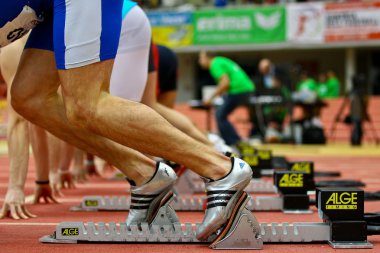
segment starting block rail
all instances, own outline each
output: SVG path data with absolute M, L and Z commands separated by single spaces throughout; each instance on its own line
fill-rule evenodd
M 141 226 L 133 225 L 128 228 L 125 223 L 115 224 L 117 223 L 95 223 L 69 222 L 63 222 L 58 225 L 55 232 L 55 236 L 46 236 L 41 238 L 39 242 L 48 243 L 69 243 L 92 242 L 104 242 L 115 243 L 119 242 L 130 243 L 142 242 L 151 243 L 161 243 L 165 242 L 170 243 L 202 243 L 196 239 L 195 234 L 196 228 L 199 224 L 184 223 L 186 224 L 177 223 L 166 226 L 161 226 L 141 224 Z M 328 224 L 322 223 L 275 223 L 269 224 L 264 223 L 260 224 L 261 239 L 266 243 L 300 243 L 323 242 L 329 241 L 330 235 L 330 228 Z M 78 233 L 78 235 L 67 236 L 62 234 L 63 230 L 72 228 L 71 233 Z M 248 220 L 245 217 L 240 224 L 244 223 L 249 224 Z M 209 243 L 209 241 L 203 243 Z
M 256 219 L 246 207 L 249 195 L 245 195 L 245 200 L 238 208 L 232 217 L 231 226 L 227 226 L 221 233 L 222 239 L 215 235 L 211 236 L 205 243 L 211 243 L 209 247 L 215 249 L 263 249 L 263 243 L 300 243 L 327 242 L 334 248 L 352 248 L 359 249 L 373 248 L 372 244 L 367 241 L 367 224 L 364 218 L 364 191 L 356 188 L 322 188 L 317 190 L 317 203 L 319 215 L 325 222 L 317 223 L 273 223 L 269 224 L 263 223 L 258 225 Z M 180 223 L 174 210 L 168 202 L 167 204 L 159 209 L 157 214 L 151 224 L 144 223 L 127 227 L 125 223 L 118 224 L 114 223 L 102 223 L 64 222 L 59 224 L 52 235 L 41 237 L 39 242 L 46 243 L 175 243 L 202 243 L 196 239 L 196 232 L 198 224 Z
M 178 221 L 172 222 L 162 221 L 158 223 L 154 221 L 151 225 L 145 223 L 138 226 L 134 225 L 127 227 L 125 223 L 103 223 L 63 222 L 59 224 L 53 234 L 41 237 L 39 241 L 44 243 L 74 244 L 79 243 L 182 243 L 212 243 L 213 237 L 205 242 L 201 242 L 196 239 L 196 229 L 199 224 L 186 223 L 182 224 Z M 322 243 L 327 242 L 334 248 L 373 248 L 373 245 L 367 241 L 353 242 L 334 242 L 330 223 L 261 223 L 259 233 L 254 233 L 251 219 L 252 215 L 249 210 L 244 209 L 225 238 L 212 247 L 214 249 L 263 249 L 263 243 Z M 161 209 L 156 217 L 162 217 L 167 216 L 167 211 Z
M 160 210 L 156 218 L 150 226 L 146 223 L 139 225 L 134 225 L 127 227 L 125 223 L 96 223 L 90 222 L 86 224 L 82 222 L 63 222 L 58 225 L 53 235 L 41 237 L 39 242 L 46 243 L 95 243 L 99 242 L 104 243 L 211 243 L 213 238 L 205 242 L 201 242 L 196 239 L 196 229 L 199 224 L 195 224 L 187 223 L 181 224 L 170 206 L 164 206 Z M 328 241 L 330 237 L 330 225 L 323 223 L 273 223 L 269 224 L 265 223 L 260 224 L 260 230 L 258 234 L 255 234 L 252 227 L 252 215 L 249 210 L 244 209 L 238 218 L 235 225 L 231 230 L 227 237 L 223 240 L 214 248 L 227 249 L 262 249 L 262 242 L 271 243 L 301 243 L 321 242 Z

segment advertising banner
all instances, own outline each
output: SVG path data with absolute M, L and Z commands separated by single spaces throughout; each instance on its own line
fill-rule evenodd
M 376 1 L 377 2 L 359 3 L 350 3 L 330 4 L 326 4 L 326 22 L 325 41 L 328 42 L 362 40 L 367 40 L 380 39 L 380 2 Z
M 154 42 L 163 45 L 170 47 L 179 47 L 188 46 L 193 44 L 193 33 L 192 12 L 150 12 L 147 14 L 152 26 L 152 34 Z
M 267 7 L 255 8 L 253 12 L 253 32 L 254 36 L 253 38 L 253 42 L 261 43 L 268 42 L 284 42 L 286 39 L 286 8 L 282 6 L 274 7 Z
M 287 7 L 287 40 L 291 42 L 308 43 L 320 43 L 324 42 L 325 18 L 325 12 L 324 3 L 306 3 L 304 4 L 289 4 Z
M 194 44 L 203 45 L 221 45 L 236 44 L 259 43 L 264 43 L 285 41 L 285 25 L 286 13 L 284 7 L 269 7 L 242 9 L 228 9 L 208 10 L 198 11 L 194 13 Z

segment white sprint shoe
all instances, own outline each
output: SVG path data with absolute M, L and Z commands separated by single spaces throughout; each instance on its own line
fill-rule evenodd
M 157 162 L 156 171 L 152 178 L 148 182 L 143 185 L 139 186 L 135 186 L 131 185 L 131 204 L 129 213 L 128 217 L 126 221 L 127 226 L 138 224 L 140 224 L 144 222 L 151 223 L 155 217 L 158 211 L 173 195 L 172 190 L 174 184 L 177 178 L 176 174 L 171 167 L 161 162 Z
M 249 183 L 252 178 L 252 171 L 250 166 L 242 160 L 238 158 L 231 157 L 232 167 L 231 171 L 224 177 L 215 181 L 209 179 L 205 179 L 207 198 L 207 207 L 203 221 L 197 230 L 197 240 L 206 241 L 211 235 L 215 233 L 226 224 L 231 217 L 236 212 L 235 207 L 240 205 L 246 198 L 242 197 L 244 193 L 244 189 Z

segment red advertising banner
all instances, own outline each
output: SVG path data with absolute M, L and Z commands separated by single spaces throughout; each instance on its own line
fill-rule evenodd
M 326 14 L 325 42 L 349 41 L 372 40 L 380 39 L 380 1 L 375 1 L 373 2 L 351 3 L 331 3 L 325 5 Z

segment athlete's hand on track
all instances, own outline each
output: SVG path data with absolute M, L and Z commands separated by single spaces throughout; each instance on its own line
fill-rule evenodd
M 20 188 L 14 187 L 9 189 L 8 189 L 4 202 L 3 206 L 0 212 L 0 218 L 10 217 L 17 220 L 19 219 L 23 219 L 34 218 L 38 216 L 32 214 L 26 209 L 25 204 L 25 196 L 23 190 Z
M 52 189 L 49 184 L 45 184 L 39 185 L 41 184 L 36 184 L 36 186 L 33 200 L 33 204 L 42 203 L 42 198 L 46 204 L 51 203 L 59 203 L 53 195 L 53 193 Z
M 83 183 L 87 181 L 87 172 L 85 168 L 81 167 L 74 167 L 73 170 L 73 174 L 72 172 L 75 182 L 79 183 Z
M 52 190 L 53 196 L 58 197 L 64 197 L 64 195 L 61 190 L 60 187 L 60 181 L 59 179 L 60 175 L 56 172 L 50 171 L 49 175 L 50 185 Z
M 73 176 L 71 172 L 69 171 L 59 171 L 60 188 L 63 189 L 76 189 Z

